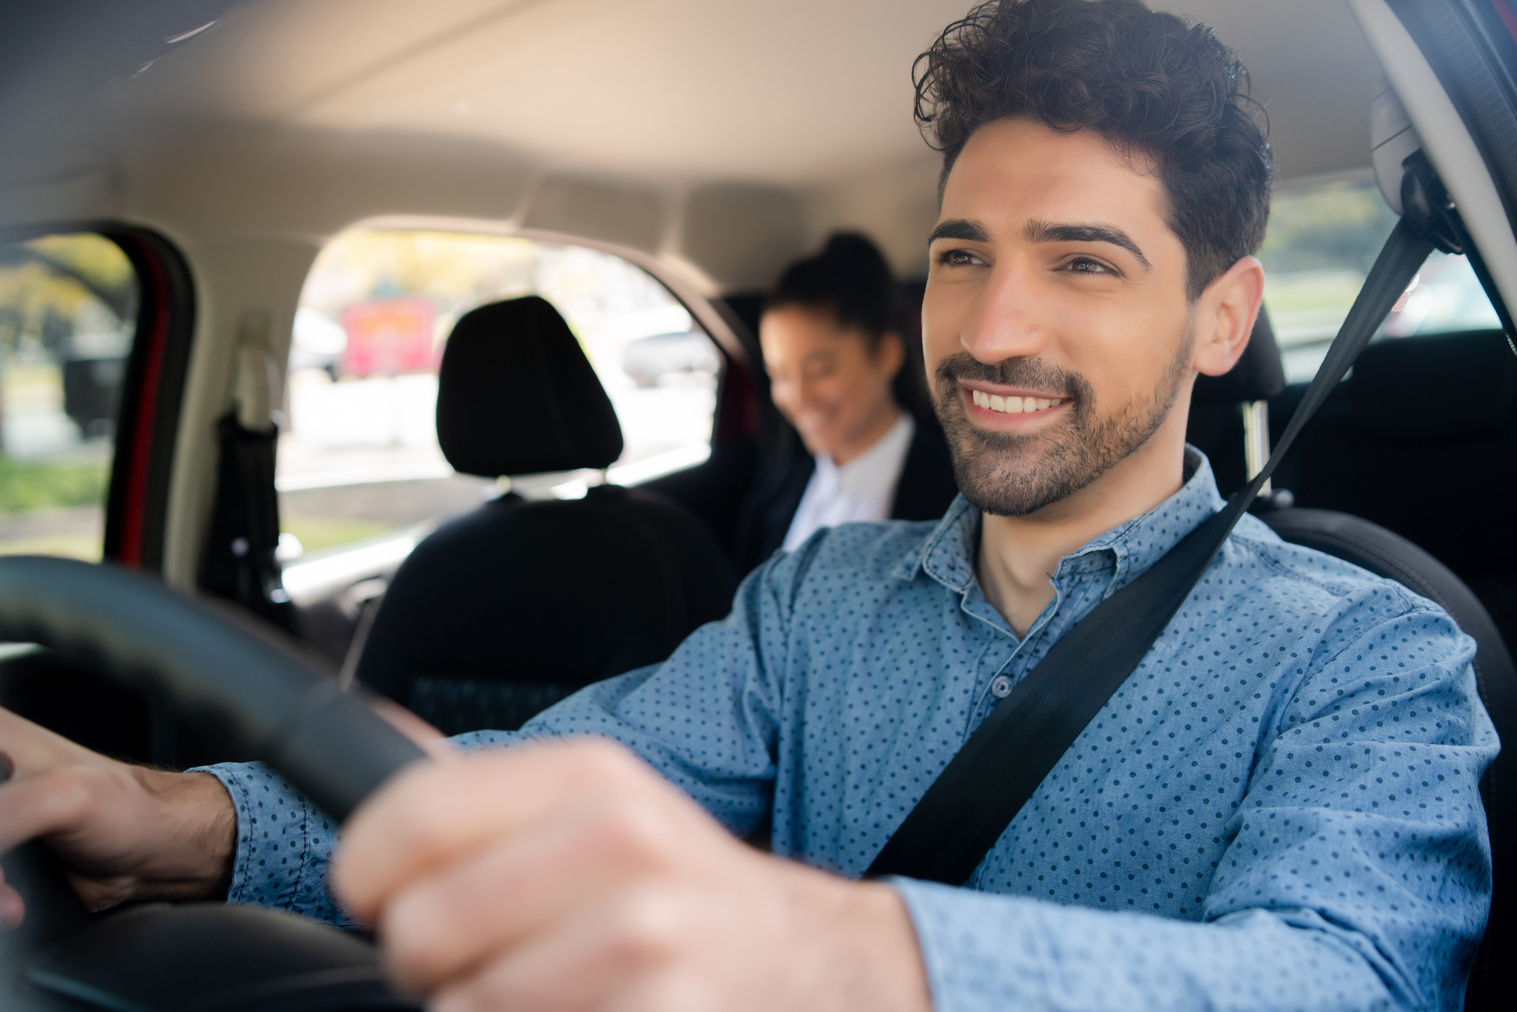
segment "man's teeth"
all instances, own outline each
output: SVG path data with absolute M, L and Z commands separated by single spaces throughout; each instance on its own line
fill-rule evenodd
M 978 406 L 1002 413 L 1023 413 L 1043 410 L 1066 403 L 1067 398 L 1043 398 L 991 395 L 979 390 L 972 390 L 973 403 Z

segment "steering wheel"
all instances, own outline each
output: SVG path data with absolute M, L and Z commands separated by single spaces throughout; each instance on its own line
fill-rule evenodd
M 425 756 L 421 749 L 290 651 L 148 577 L 113 567 L 50 557 L 0 557 L 0 641 L 37 643 L 170 700 L 187 719 L 218 735 L 235 753 L 266 762 L 338 822 L 398 769 Z M 86 913 L 45 849 L 34 841 L 5 856 L 5 874 L 27 900 L 28 920 L 20 932 L 0 934 L 0 1006 L 30 1010 L 75 1009 L 231 1012 L 275 1007 L 303 1012 L 415 1008 L 386 989 L 374 946 L 361 939 L 289 914 L 265 909 L 219 904 L 145 904 L 92 917 Z

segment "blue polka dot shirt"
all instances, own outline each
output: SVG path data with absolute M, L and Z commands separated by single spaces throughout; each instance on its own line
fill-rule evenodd
M 1491 862 L 1477 782 L 1498 748 L 1469 668 L 1474 646 L 1439 608 L 1401 587 L 1322 554 L 1284 543 L 1253 517 L 1245 517 L 1160 640 L 1069 749 L 962 889 L 896 878 L 917 932 L 936 1008 L 948 1012 L 1000 1009 L 1457 1009 L 1490 902 Z M 517 735 L 483 731 L 457 739 L 465 748 L 494 747 L 524 736 L 597 733 L 623 741 L 740 836 L 768 828 L 774 852 L 856 877 L 991 708 L 1101 599 L 1132 580 L 1221 504 L 1206 460 L 1190 450 L 1188 482 L 1169 501 L 1063 557 L 1052 577 L 1057 595 L 1021 638 L 986 601 L 973 573 L 981 517 L 960 498 L 939 523 L 850 524 L 816 534 L 794 553 L 777 556 L 743 581 L 728 618 L 697 630 L 666 662 L 593 685 L 538 716 Z M 278 906 L 341 923 L 324 883 L 335 828 L 263 766 L 214 766 L 237 806 L 238 840 L 231 900 Z

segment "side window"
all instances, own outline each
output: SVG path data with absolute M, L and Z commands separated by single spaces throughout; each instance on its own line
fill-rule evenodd
M 1310 381 L 1358 292 L 1376 256 L 1397 220 L 1373 181 L 1339 181 L 1281 188 L 1273 196 L 1269 228 L 1260 256 L 1266 270 L 1265 303 L 1281 349 L 1288 383 Z M 1377 339 L 1501 327 L 1499 320 L 1465 257 L 1433 253 L 1383 327 Z
M 0 554 L 54 554 L 96 561 L 102 557 L 105 501 L 112 455 L 117 406 L 136 319 L 137 284 L 130 262 L 119 247 L 100 235 L 83 233 L 50 235 L 0 244 Z
M 288 422 L 280 439 L 277 470 L 287 585 L 298 600 L 308 572 L 322 571 L 324 556 L 414 541 L 440 521 L 475 508 L 494 487 L 489 480 L 454 474 L 442 456 L 435 435 L 436 374 L 447 336 L 456 320 L 473 307 L 503 299 L 538 293 L 558 308 L 576 334 L 614 404 L 624 432 L 625 450 L 610 479 L 627 485 L 697 463 L 708 455 L 720 356 L 685 308 L 648 274 L 616 256 L 580 247 L 515 238 L 417 231 L 355 230 L 339 236 L 322 251 L 308 276 L 295 319 L 286 390 Z M 518 479 L 513 488 L 529 496 L 582 495 L 587 476 L 559 474 Z

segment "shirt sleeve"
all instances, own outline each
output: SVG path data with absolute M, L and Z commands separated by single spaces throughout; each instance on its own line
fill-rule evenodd
M 277 774 L 261 763 L 221 764 L 198 769 L 217 777 L 228 792 L 235 808 L 237 835 L 227 902 L 278 908 L 347 928 L 355 926 L 332 899 L 326 885 L 326 867 L 336 840 L 337 828 L 328 817 Z
M 895 879 L 913 918 L 938 1012 L 1015 1008 L 1105 1010 L 1216 1008 L 1240 1009 L 1461 1008 L 1466 977 L 1488 913 L 1491 884 L 1490 851 L 1477 782 L 1497 751 L 1496 734 L 1478 698 L 1470 662 L 1474 647 L 1447 616 L 1408 595 L 1408 608 L 1370 628 L 1349 601 L 1299 640 L 1293 676 L 1282 681 L 1255 754 L 1247 789 L 1225 831 L 1232 837 L 1214 873 L 1200 923 L 1069 906 Z
M 667 661 L 593 684 L 536 716 L 518 732 L 480 731 L 457 736 L 451 741 L 465 751 L 504 746 L 519 740 L 549 736 L 600 735 L 621 741 L 707 809 L 734 834 L 747 836 L 762 826 L 769 813 L 775 769 L 774 753 L 782 676 L 788 653 L 789 616 L 795 588 L 815 552 L 817 537 L 798 552 L 774 557 L 742 582 L 728 618 L 705 625 L 688 637 Z M 326 889 L 326 867 L 336 841 L 336 826 L 268 766 L 253 764 L 220 764 L 201 769 L 219 778 L 230 794 L 237 817 L 237 842 L 228 901 L 275 907 L 343 926 L 349 925 Z

